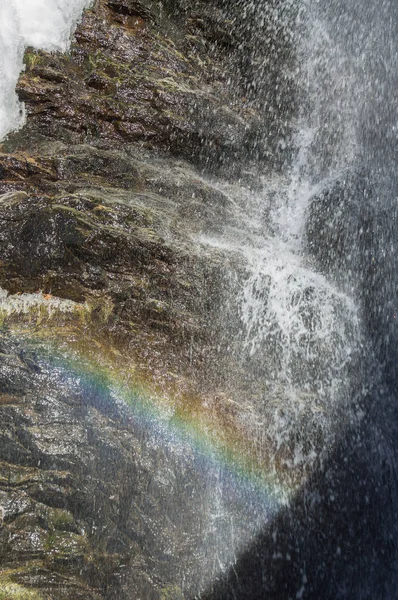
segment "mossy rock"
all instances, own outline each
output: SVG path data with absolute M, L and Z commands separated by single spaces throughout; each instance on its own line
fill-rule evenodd
M 66 510 L 46 507 L 46 522 L 48 528 L 52 531 L 59 531 L 75 533 L 77 532 L 77 528 L 74 517 L 70 512 Z
M 184 600 L 184 596 L 182 591 L 180 587 L 176 585 L 170 585 L 163 588 L 160 593 L 160 600 Z
M 28 48 L 25 52 L 23 61 L 27 71 L 29 71 L 36 67 L 43 59 L 41 53 L 37 51 L 32 48 Z
M 44 596 L 36 590 L 27 588 L 20 585 L 14 583 L 6 579 L 3 581 L 0 573 L 0 600 L 45 600 Z

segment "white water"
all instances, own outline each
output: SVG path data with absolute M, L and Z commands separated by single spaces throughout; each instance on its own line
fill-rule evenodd
M 350 90 L 352 75 L 343 55 L 338 59 L 339 50 L 317 18 L 313 18 L 301 47 L 301 75 L 310 110 L 298 120 L 296 136 L 297 157 L 290 171 L 283 176 L 275 174 L 264 180 L 264 192 L 255 196 L 244 190 L 235 190 L 235 194 L 244 196 L 244 202 L 235 197 L 242 221 L 240 231 L 229 229 L 217 239 L 202 239 L 206 243 L 225 248 L 240 254 L 247 267 L 247 275 L 238 302 L 243 332 L 242 359 L 263 378 L 265 392 L 246 423 L 260 441 L 265 433 L 274 440 L 275 457 L 279 450 L 294 445 L 293 452 L 283 455 L 284 467 L 293 470 L 311 466 L 319 457 L 319 430 L 322 434 L 320 445 L 327 453 L 332 447 L 334 434 L 342 425 L 335 420 L 336 410 L 350 401 L 352 371 L 361 352 L 361 328 L 355 299 L 320 272 L 306 253 L 306 228 L 309 206 L 319 191 L 354 160 L 357 147 L 355 120 L 355 103 Z M 23 109 L 18 103 L 14 90 L 22 65 L 23 48 L 28 45 L 53 50 L 65 50 L 81 10 L 88 2 L 14 1 L 0 6 L 0 49 L 2 62 L 0 66 L 0 138 L 23 123 Z M 213 570 L 223 569 L 234 557 L 235 549 L 242 543 L 243 531 L 235 538 L 234 515 L 227 500 L 223 501 L 221 484 L 217 473 L 205 509 L 209 516 L 208 546 L 213 555 Z M 265 511 L 256 516 L 244 507 L 240 510 L 251 516 L 245 531 L 247 538 L 261 528 L 267 516 Z M 361 419 L 361 411 L 349 408 L 350 419 Z M 324 96 L 325 77 L 330 79 L 331 96 Z M 326 140 L 329 151 L 322 154 L 315 150 Z M 304 588 L 299 588 L 295 597 L 303 598 Z M 30 297 L 20 299 L 25 304 L 33 301 Z M 324 121 L 325 104 L 330 118 Z M 264 442 L 264 451 L 269 453 L 271 447 Z M 325 76 L 325 64 L 331 67 Z M 329 50 L 333 57 L 324 56 Z
M 69 46 L 72 34 L 84 8 L 91 4 L 93 0 L 1 0 L 0 5 L 0 141 L 11 131 L 19 128 L 25 123 L 25 113 L 23 104 L 19 103 L 15 90 L 19 75 L 23 69 L 23 54 L 25 48 L 31 46 L 35 48 L 50 51 L 66 51 Z
M 30 314 L 34 317 L 44 313 L 51 317 L 53 314 L 66 313 L 76 313 L 80 310 L 83 310 L 83 306 L 71 300 L 54 297 L 50 295 L 45 295 L 41 292 L 34 293 L 10 294 L 0 286 L 0 314 L 1 318 Z
M 285 480 L 294 486 L 297 481 L 303 483 L 315 464 L 326 457 L 341 426 L 336 415 L 350 412 L 354 420 L 362 419 L 361 411 L 354 408 L 352 397 L 352 372 L 358 368 L 362 349 L 362 331 L 357 306 L 353 299 L 318 271 L 314 263 L 305 253 L 305 227 L 309 202 L 320 188 L 298 172 L 297 165 L 307 166 L 298 162 L 288 177 L 272 176 L 264 181 L 264 192 L 254 195 L 243 193 L 241 217 L 244 229 L 227 228 L 224 235 L 216 239 L 203 236 L 201 242 L 241 255 L 248 274 L 237 300 L 237 307 L 242 325 L 242 341 L 237 351 L 248 373 L 253 372 L 256 383 L 263 391 L 262 398 L 241 398 L 242 402 L 253 408 L 241 415 L 246 428 L 259 442 L 271 470 L 277 475 L 282 463 L 286 468 Z M 233 189 L 235 203 L 239 203 L 238 195 L 244 190 Z M 263 213 L 265 209 L 267 223 L 265 227 Z M 309 140 L 304 133 L 300 138 Z
M 240 225 L 225 226 L 223 233 L 214 238 L 203 236 L 201 242 L 240 255 L 248 275 L 240 284 L 240 294 L 231 303 L 231 311 L 238 311 L 242 329 L 241 343 L 235 345 L 237 357 L 248 377 L 254 381 L 252 397 L 248 394 L 237 400 L 249 408 L 240 416 L 249 436 L 257 440 L 258 451 L 274 474 L 282 477 L 288 486 L 305 485 L 308 477 L 327 460 L 339 436 L 343 435 L 347 422 L 359 424 L 364 416 L 358 402 L 359 389 L 355 389 L 361 372 L 364 349 L 364 338 L 358 303 L 349 285 L 344 287 L 322 273 L 308 251 L 306 231 L 310 208 L 322 191 L 333 187 L 334 180 L 355 161 L 357 145 L 356 124 L 351 115 L 353 106 L 349 84 L 351 79 L 343 52 L 330 41 L 327 31 L 314 12 L 297 47 L 300 69 L 296 78 L 305 102 L 296 121 L 292 145 L 297 149 L 293 163 L 282 173 L 270 172 L 262 179 L 262 192 L 254 192 L 235 185 L 223 189 L 232 196 L 231 206 L 238 207 L 232 220 Z M 335 94 L 325 100 L 324 87 L 329 85 Z M 321 76 L 325 63 L 332 66 L 330 72 Z M 319 149 L 326 139 L 327 149 Z

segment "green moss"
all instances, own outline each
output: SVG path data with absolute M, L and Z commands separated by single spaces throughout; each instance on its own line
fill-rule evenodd
M 23 61 L 28 71 L 32 69 L 39 64 L 42 60 L 42 56 L 38 53 L 32 49 L 27 49 L 25 52 Z
M 134 71 L 130 64 L 113 59 L 100 50 L 88 56 L 88 68 L 91 73 L 95 72 L 109 80 L 130 77 L 134 75 Z
M 52 206 L 53 211 L 62 212 L 74 217 L 77 223 L 81 226 L 87 229 L 87 234 L 94 226 L 93 222 L 87 216 L 82 214 L 82 212 L 72 207 L 60 204 L 55 204 L 55 202 Z
M 165 587 L 161 590 L 160 595 L 161 600 L 184 600 L 184 597 L 182 591 L 180 587 L 176 585 L 170 585 Z
M 149 299 L 147 303 L 147 307 L 153 311 L 159 314 L 163 314 L 169 312 L 171 312 L 171 309 L 169 305 L 165 302 L 160 300 L 154 299 Z
M 14 583 L 6 577 L 4 579 L 0 573 L 0 600 L 44 600 L 44 598 L 38 591 L 24 587 L 24 586 Z
M 59 509 L 53 509 L 50 516 L 49 521 L 49 526 L 53 529 L 63 531 L 67 531 L 76 525 L 75 524 L 73 515 L 69 512 L 65 510 Z
M 177 281 L 180 286 L 187 290 L 192 288 L 192 283 L 188 281 L 179 279 Z
M 26 483 L 33 483 L 40 480 L 40 473 L 39 469 L 31 468 L 25 468 L 18 465 L 10 464 L 2 461 L 0 464 L 0 484 L 16 485 L 20 485 Z M 0 582 L 1 580 L 1 572 L 0 574 Z
M 55 530 L 48 533 L 46 544 L 46 549 L 49 554 L 53 556 L 58 556 L 71 557 L 83 555 L 87 552 L 87 542 L 84 537 L 70 532 L 58 531 Z
M 161 243 L 161 239 L 154 229 L 150 229 L 152 228 L 138 227 L 135 232 L 141 241 L 144 242 Z
M 184 118 L 183 117 L 172 112 L 172 111 L 171 111 L 166 110 L 162 111 L 163 116 L 167 117 L 170 121 L 176 121 L 183 122 L 184 120 Z

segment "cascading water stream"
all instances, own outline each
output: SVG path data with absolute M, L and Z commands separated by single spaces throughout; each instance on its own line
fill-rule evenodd
M 296 99 L 292 138 L 280 140 L 280 147 L 289 147 L 293 160 L 286 160 L 283 171 L 270 169 L 262 178 L 262 191 L 257 193 L 242 186 L 217 184 L 230 194 L 235 213 L 216 238 L 202 236 L 199 243 L 226 249 L 238 257 L 245 277 L 237 284 L 240 291 L 231 302 L 228 318 L 239 325 L 231 341 L 231 354 L 249 383 L 247 394 L 239 396 L 241 425 L 257 444 L 259 459 L 278 493 L 275 502 L 252 482 L 235 490 L 235 476 L 214 454 L 204 460 L 201 509 L 207 515 L 193 566 L 182 566 L 181 587 L 193 594 L 208 586 L 204 596 L 216 599 L 301 598 L 389 600 L 396 598 L 395 437 L 395 404 L 397 373 L 397 221 L 395 165 L 397 116 L 394 96 L 398 52 L 396 46 L 397 9 L 389 2 L 373 2 L 302 0 L 295 21 L 284 24 L 286 1 L 271 7 L 246 1 L 247 8 L 269 20 L 275 35 L 294 43 Z M 49 49 L 65 49 L 80 12 L 89 2 L 32 1 L 27 4 L 14 0 L 0 5 L 0 55 L 8 57 L 0 64 L 0 138 L 23 124 L 23 111 L 13 91 L 22 65 L 23 48 L 28 45 Z M 175 470 L 191 469 L 186 443 L 168 428 L 167 420 L 156 427 L 156 437 L 143 443 L 143 455 L 162 445 Z M 175 476 L 159 468 L 153 478 L 162 481 Z M 265 82 L 251 82 L 261 97 Z M 262 39 L 259 35 L 256 54 L 261 57 Z M 203 572 L 193 573 L 201 561 Z M 36 303 L 37 297 L 22 300 Z M 200 460 L 193 465 L 200 472 Z
M 242 324 L 242 344 L 238 349 L 247 370 L 264 383 L 261 401 L 254 399 L 257 425 L 247 424 L 256 437 L 264 433 L 276 472 L 284 464 L 287 481 L 297 466 L 311 474 L 286 516 L 267 524 L 248 550 L 241 555 L 233 569 L 212 588 L 211 598 L 316 598 L 396 598 L 397 565 L 396 532 L 396 433 L 397 261 L 394 253 L 398 233 L 395 167 L 397 110 L 392 95 L 396 85 L 397 49 L 396 45 L 397 7 L 392 3 L 329 2 L 301 3 L 296 22 L 297 97 L 299 106 L 291 146 L 296 148 L 295 157 L 284 173 L 264 176 L 264 193 L 241 203 L 244 234 L 229 229 L 222 244 L 245 258 L 248 274 L 241 293 L 239 307 Z M 340 535 L 340 519 L 349 521 L 349 530 Z M 273 15 L 280 25 L 284 3 Z M 347 564 L 340 564 L 340 555 L 351 556 Z M 363 531 L 361 523 L 371 531 L 370 539 Z M 221 246 L 220 240 L 202 240 Z M 320 523 L 318 532 L 312 531 L 315 522 Z
M 278 438 L 298 426 L 293 447 L 310 446 L 320 433 L 310 425 L 317 421 L 315 412 L 321 407 L 322 446 L 303 458 L 307 464 L 314 455 L 314 474 L 290 509 L 290 514 L 267 526 L 225 579 L 212 590 L 211 598 L 337 598 L 396 598 L 397 581 L 396 512 L 397 487 L 396 472 L 396 350 L 397 262 L 394 252 L 397 236 L 396 177 L 394 163 L 396 152 L 396 104 L 392 97 L 396 82 L 396 47 L 397 9 L 394 3 L 335 2 L 309 2 L 302 6 L 297 77 L 301 107 L 295 144 L 298 150 L 286 181 L 267 180 L 265 190 L 279 189 L 272 197 L 274 222 L 271 235 L 259 254 L 257 248 L 244 249 L 250 272 L 241 298 L 245 342 L 249 352 L 248 365 L 255 363 L 255 374 L 279 381 L 281 403 L 268 414 L 264 424 Z M 304 419 L 299 418 L 306 392 L 310 392 Z M 264 399 L 275 394 L 276 385 L 270 384 Z M 271 354 L 282 348 L 276 364 Z M 315 464 L 325 450 L 324 462 Z M 307 344 L 313 344 L 313 352 L 306 351 Z

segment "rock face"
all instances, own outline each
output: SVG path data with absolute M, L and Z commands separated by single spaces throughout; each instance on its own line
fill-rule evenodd
M 165 353 L 179 352 L 182 361 L 193 338 L 213 338 L 217 328 L 216 316 L 224 293 L 218 282 L 224 259 L 221 254 L 212 256 L 211 260 L 192 248 L 191 236 L 204 230 L 210 231 L 228 209 L 229 199 L 205 183 L 197 173 L 182 163 L 148 156 L 131 148 L 121 151 L 96 149 L 88 145 L 68 146 L 50 143 L 46 148 L 49 153 L 44 159 L 54 170 L 39 182 L 44 190 L 8 191 L 2 196 L 0 210 L 3 215 L 0 246 L 3 259 L 0 278 L 1 285 L 12 294 L 37 291 L 91 305 L 91 315 L 100 327 L 109 328 L 121 338 L 134 336 L 134 345 L 144 347 L 152 334 L 156 335 L 158 344 L 163 343 Z M 30 158 L 25 163 L 14 155 L 14 168 L 26 168 Z M 214 316 L 213 332 L 206 329 L 206 322 Z M 3 189 L 11 188 L 7 180 Z
M 160 149 L 213 168 L 233 163 L 235 167 L 247 153 L 253 138 L 261 127 L 261 118 L 249 101 L 243 99 L 243 89 L 239 103 L 235 98 L 235 86 L 232 87 L 220 44 L 238 44 L 228 32 L 231 25 L 220 10 L 198 1 L 191 9 L 165 5 L 161 10 L 156 2 L 116 2 L 97 2 L 94 9 L 86 11 L 69 57 L 30 51 L 25 55 L 26 70 L 18 85 L 18 95 L 26 103 L 29 121 L 22 135 L 31 149 L 33 140 L 53 139 L 72 144 L 87 143 L 104 148 L 138 143 L 147 148 Z M 25 145 L 18 140 L 18 147 Z
M 197 170 L 180 159 L 191 159 L 195 165 L 227 174 L 251 167 L 246 159 L 254 138 L 264 134 L 261 116 L 252 102 L 234 85 L 225 54 L 236 53 L 242 37 L 219 5 L 165 3 L 160 11 L 157 2 L 97 2 L 92 10 L 86 10 L 69 56 L 26 51 L 26 70 L 19 80 L 18 93 L 26 105 L 28 124 L 2 144 L 0 159 L 1 224 L 0 239 L 2 257 L 0 283 L 10 293 L 41 292 L 81 302 L 111 307 L 106 326 L 139 340 L 143 330 L 164 340 L 171 355 L 171 343 L 185 362 L 193 337 L 212 337 L 215 345 L 218 308 L 223 302 L 226 257 L 221 253 L 204 256 L 199 248 L 193 249 L 192 236 L 212 233 L 232 215 L 230 198 L 204 181 Z
M 102 598 L 179 598 L 183 595 L 175 583 L 181 570 L 192 571 L 192 584 L 196 578 L 192 541 L 201 527 L 201 505 L 205 492 L 188 457 L 182 457 L 152 445 L 125 407 L 116 405 L 110 394 L 87 380 L 85 384 L 67 385 L 60 371 L 57 376 L 27 344 L 3 335 L 1 377 L 2 389 L 1 406 L 2 432 L 0 440 L 2 455 L 0 466 L 0 500 L 2 508 L 1 545 L 0 557 L 2 565 L 0 592 L 6 598 L 80 598 L 84 600 Z M 183 535 L 188 530 L 192 532 L 192 538 Z
M 229 14 L 221 2 L 163 2 L 124 0 L 97 0 L 93 8 L 85 12 L 68 56 L 28 50 L 17 91 L 28 113 L 27 125 L 0 146 L 0 284 L 4 291 L 0 311 L 3 326 L 0 354 L 0 420 L 0 598 L 59 599 L 178 599 L 201 586 L 195 563 L 203 560 L 203 553 L 194 554 L 203 535 L 200 510 L 206 491 L 190 458 L 154 448 L 128 413 L 112 396 L 109 383 L 87 383 L 42 359 L 55 340 L 75 349 L 80 343 L 105 361 L 110 348 L 118 361 L 163 390 L 184 389 L 181 411 L 201 410 L 201 399 L 226 388 L 214 364 L 229 355 L 222 333 L 226 299 L 235 285 L 228 273 L 244 268 L 221 250 L 207 250 L 196 240 L 234 218 L 229 197 L 203 177 L 203 172 L 247 177 L 268 127 L 257 103 L 252 100 L 247 80 L 241 79 L 233 61 L 241 60 L 242 30 L 238 6 Z M 223 406 L 222 393 L 218 398 L 219 419 L 230 419 L 231 405 Z M 181 585 L 180 572 L 191 580 Z M 185 398 L 195 398 L 193 409 Z

